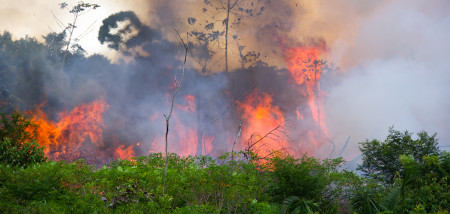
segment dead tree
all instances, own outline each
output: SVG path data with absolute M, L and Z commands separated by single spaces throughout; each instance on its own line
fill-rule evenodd
M 219 41 L 218 38 L 224 36 L 225 64 L 225 72 L 229 72 L 228 64 L 229 48 L 229 42 L 230 30 L 238 27 L 244 18 L 247 18 L 261 15 L 265 8 L 265 7 L 261 5 L 261 0 L 252 1 L 246 0 L 203 0 L 205 7 L 202 8 L 202 12 L 212 19 L 206 20 L 204 24 L 198 23 L 198 26 L 202 26 L 203 30 L 201 31 L 195 30 L 191 32 L 202 45 L 209 45 Z M 189 17 L 187 21 L 190 25 L 194 25 L 197 23 L 197 19 L 193 17 Z M 224 28 L 218 30 L 215 28 L 215 24 L 220 21 L 223 27 Z M 237 33 L 231 36 L 234 40 L 238 39 L 238 35 Z M 226 13 L 222 17 L 221 14 Z M 241 46 L 237 48 L 245 48 Z
M 237 142 L 241 134 L 242 130 L 242 126 L 245 119 L 245 116 L 244 116 L 240 123 L 239 127 L 238 128 L 238 132 L 233 145 L 231 153 L 231 159 L 234 160 L 234 149 Z
M 63 58 L 61 64 L 60 70 L 60 74 L 62 73 L 65 63 L 67 56 L 67 54 L 71 45 L 72 38 L 75 30 L 78 18 L 82 15 L 81 13 L 87 9 L 91 8 L 94 9 L 101 7 L 97 4 L 95 4 L 85 3 L 81 1 L 70 10 L 69 13 L 73 14 L 73 19 L 72 23 L 70 23 L 65 27 L 64 32 L 65 34 L 68 30 L 68 34 L 69 38 L 66 42 L 66 46 L 64 52 Z M 64 2 L 59 4 L 61 9 L 66 9 L 68 5 L 68 4 Z M 59 25 L 60 24 L 61 26 L 61 21 L 57 20 Z
M 165 143 L 165 152 L 166 160 L 164 169 L 163 180 L 163 184 L 164 188 L 163 189 L 163 194 L 166 187 L 166 183 L 167 171 L 169 162 L 168 145 L 169 124 L 171 116 L 172 116 L 175 98 L 181 87 L 182 82 L 184 78 L 185 70 L 185 66 L 187 57 L 188 49 L 188 43 L 185 43 L 178 32 L 175 30 L 179 37 L 185 49 L 185 53 L 184 60 L 182 68 L 182 73 L 180 81 L 178 83 L 175 79 L 176 88 L 175 91 L 172 96 L 171 101 L 171 105 L 169 113 L 167 116 L 165 114 L 164 116 L 166 120 L 166 124 Z

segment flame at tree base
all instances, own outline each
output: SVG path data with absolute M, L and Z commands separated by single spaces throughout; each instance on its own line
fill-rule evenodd
M 274 106 L 272 96 L 266 93 L 260 92 L 255 89 L 246 99 L 245 101 L 241 102 L 237 101 L 238 106 L 245 118 L 245 125 L 242 132 L 241 148 L 251 149 L 262 157 L 266 157 L 276 150 L 282 150 L 286 148 L 286 142 L 284 138 L 283 128 L 285 121 L 284 116 L 278 106 Z

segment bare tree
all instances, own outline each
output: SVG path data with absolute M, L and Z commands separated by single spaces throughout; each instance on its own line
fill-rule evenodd
M 245 116 L 244 116 L 241 121 L 238 128 L 238 132 L 233 145 L 231 153 L 232 157 L 232 160 L 234 160 L 234 149 L 237 142 L 241 134 L 242 130 L 242 126 L 245 119 Z
M 230 29 L 239 26 L 243 19 L 254 16 L 261 15 L 265 8 L 264 6 L 261 6 L 261 0 L 250 1 L 248 0 L 203 0 L 206 7 L 202 8 L 202 12 L 207 13 L 207 17 L 212 18 L 204 23 L 204 31 L 195 30 L 190 33 L 197 37 L 197 40 L 203 45 L 215 44 L 218 40 L 219 37 L 224 36 L 225 64 L 225 72 L 229 71 L 228 65 Z M 191 25 L 196 25 L 194 24 L 203 25 L 197 23 L 197 18 L 189 17 L 187 22 Z M 220 21 L 224 28 L 224 30 L 215 30 L 215 24 Z M 220 12 L 226 12 L 221 21 L 218 17 Z M 238 34 L 233 35 L 233 39 L 238 39 Z M 242 48 L 242 46 L 237 48 Z
M 180 81 L 178 83 L 175 79 L 176 88 L 175 91 L 172 96 L 171 101 L 171 105 L 169 113 L 167 116 L 165 114 L 164 116 L 166 120 L 166 124 L 165 143 L 165 152 L 166 160 L 164 169 L 163 180 L 164 189 L 163 190 L 163 194 L 166 187 L 166 183 L 167 171 L 169 162 L 168 145 L 169 124 L 171 116 L 172 116 L 175 98 L 181 87 L 182 82 L 184 78 L 185 70 L 185 66 L 187 57 L 188 49 L 188 43 L 185 43 L 180 34 L 175 30 L 179 37 L 185 49 L 185 53 L 184 60 L 182 68 L 182 73 Z
M 64 30 L 64 33 L 68 32 L 68 38 L 66 42 L 63 58 L 61 63 L 60 72 L 61 73 L 62 73 L 67 56 L 67 52 L 68 53 L 72 43 L 72 36 L 73 38 L 75 28 L 77 28 L 76 24 L 79 17 L 85 13 L 81 13 L 86 10 L 92 8 L 92 9 L 96 9 L 101 6 L 97 4 L 85 3 L 81 1 L 71 9 L 70 8 L 69 13 L 73 14 L 73 21 L 66 26 Z M 67 9 L 68 5 L 68 4 L 64 2 L 59 4 L 60 8 L 63 9 Z M 60 25 L 62 25 L 60 21 L 58 20 L 57 20 Z M 80 46 L 76 46 L 76 48 L 81 48 Z M 81 35 L 86 34 L 86 32 Z

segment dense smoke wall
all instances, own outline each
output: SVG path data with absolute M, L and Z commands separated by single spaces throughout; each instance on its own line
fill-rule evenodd
M 345 146 L 344 157 L 351 160 L 358 155 L 357 144 L 367 138 L 383 139 L 390 125 L 400 130 L 437 132 L 442 147 L 448 146 L 450 136 L 447 132 L 450 119 L 446 111 L 449 107 L 449 40 L 450 17 L 445 9 L 450 7 L 448 1 L 356 1 L 241 1 L 240 7 L 255 10 L 251 15 L 239 10 L 231 15 L 229 58 L 230 74 L 224 74 L 224 37 L 211 38 L 206 42 L 191 34 L 186 78 L 176 103 L 180 108 L 189 105 L 186 96 L 195 96 L 195 111 L 175 111 L 181 124 L 190 124 L 197 128 L 197 134 L 214 137 L 214 153 L 228 151 L 242 116 L 237 103 L 242 102 L 255 90 L 272 95 L 274 105 L 279 106 L 289 126 L 288 140 L 300 146 L 290 151 L 308 152 L 321 157 L 335 156 Z M 103 25 L 102 20 L 117 12 L 131 10 L 137 19 L 118 20 L 119 26 L 130 26 L 131 31 L 120 34 L 121 42 L 115 48 L 107 48 L 108 41 L 100 49 L 104 56 L 94 55 L 88 58 L 74 55 L 67 62 L 62 83 L 56 83 L 60 56 L 47 53 L 49 47 L 41 47 L 23 56 L 14 56 L 4 48 L 2 53 L 3 69 L 21 68 L 20 72 L 4 78 L 3 98 L 13 101 L 20 110 L 28 110 L 45 102 L 44 109 L 56 121 L 60 110 L 69 110 L 80 104 L 92 102 L 103 96 L 109 107 L 105 114 L 104 146 L 100 149 L 110 156 L 117 144 L 134 145 L 140 141 L 140 147 L 134 147 L 137 156 L 151 151 L 163 151 L 160 137 L 164 131 L 164 115 L 168 110 L 169 95 L 173 90 L 175 75 L 179 78 L 182 62 L 183 48 L 173 27 L 185 38 L 186 32 L 202 32 L 212 35 L 214 31 L 223 31 L 226 14 L 217 4 L 208 5 L 203 1 L 133 1 L 133 5 L 127 1 L 94 1 L 106 9 L 97 13 L 96 29 Z M 327 125 L 331 135 L 317 147 L 308 142 L 308 131 L 315 129 L 313 120 L 307 113 L 307 98 L 289 76 L 282 48 L 324 44 L 325 53 L 320 58 L 328 60 L 329 69 L 324 69 L 320 83 Z M 44 9 L 27 9 L 13 14 L 18 6 L 11 5 L 1 10 L 21 17 L 31 14 L 43 14 Z M 299 123 L 297 119 L 299 106 L 303 106 L 305 118 Z M 188 148 L 182 145 L 174 145 L 173 151 L 180 152 Z M 2 22 L 2 29 L 14 31 L 14 26 Z M 189 154 L 202 152 L 207 148 L 190 150 Z M 207 30 L 205 26 L 214 22 L 214 28 Z M 54 20 L 50 12 L 44 20 Z M 46 31 L 36 31 L 36 35 L 43 35 Z M 18 22 L 26 23 L 26 19 L 18 18 Z M 56 12 L 53 4 L 46 6 Z M 174 141 L 179 141 L 182 136 L 175 136 Z M 87 41 L 98 40 L 95 35 Z M 203 139 L 194 139 L 200 145 Z M 23 28 L 17 36 L 24 35 Z M 90 44 L 85 42 L 88 51 Z

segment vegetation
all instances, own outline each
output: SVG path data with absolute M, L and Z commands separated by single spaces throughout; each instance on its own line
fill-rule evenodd
M 88 164 L 82 159 L 70 163 L 64 162 L 46 161 L 40 146 L 36 142 L 33 135 L 34 125 L 22 115 L 16 112 L 8 116 L 2 114 L 0 134 L 2 138 L 0 154 L 0 213 L 201 213 L 395 213 L 448 213 L 448 198 L 450 198 L 448 176 L 450 169 L 450 153 L 437 150 L 435 136 L 428 137 L 427 132 L 421 132 L 418 139 L 410 142 L 422 141 L 435 146 L 430 150 L 437 152 L 432 154 L 418 150 L 429 147 L 415 147 L 415 153 L 403 153 L 399 151 L 383 154 L 377 158 L 398 160 L 399 165 L 391 165 L 397 168 L 392 181 L 387 183 L 384 177 L 374 176 L 360 177 L 354 172 L 342 169 L 343 159 L 320 160 L 306 155 L 300 158 L 278 153 L 271 158 L 263 161 L 255 154 L 240 152 L 232 156 L 228 154 L 215 158 L 203 156 L 191 157 L 182 157 L 170 153 L 166 181 L 164 186 L 164 171 L 166 158 L 161 152 L 129 160 L 116 160 L 100 168 Z M 361 143 L 364 160 L 373 160 L 379 153 L 371 152 L 381 148 L 389 151 L 397 144 L 390 144 L 392 139 L 410 139 L 411 134 L 407 132 L 401 133 L 391 128 L 386 142 L 373 145 L 373 150 L 369 152 L 363 148 L 376 140 Z M 426 154 L 418 160 L 413 154 Z M 400 154 L 397 159 L 387 156 Z M 364 168 L 367 162 L 363 162 L 360 168 Z
M 388 136 L 385 141 L 381 142 L 375 139 L 371 141 L 366 140 L 365 142 L 361 143 L 360 149 L 363 154 L 363 163 L 357 168 L 360 170 L 366 175 L 376 179 L 383 179 L 386 184 L 392 184 L 398 173 L 403 177 L 405 176 L 404 168 L 399 158 L 402 155 L 408 155 L 412 156 L 414 160 L 424 165 L 424 157 L 433 156 L 438 155 L 439 151 L 436 134 L 429 136 L 425 131 L 417 133 L 419 139 L 413 140 L 412 137 L 412 133 L 407 131 L 403 132 L 397 131 L 390 127 Z
M 378 213 L 382 211 L 389 213 L 448 213 L 449 206 L 448 199 L 450 196 L 448 177 L 450 171 L 449 158 L 449 153 L 445 151 L 439 151 L 436 134 L 430 136 L 424 131 L 418 133 L 418 138 L 414 140 L 411 133 L 407 131 L 403 132 L 397 131 L 390 127 L 388 136 L 384 142 L 376 140 L 362 142 L 360 147 L 363 157 L 363 162 L 358 168 L 367 176 L 366 181 L 355 192 L 351 202 L 353 209 L 362 213 Z
M 36 141 L 36 125 L 21 114 L 17 112 L 15 112 L 8 116 L 4 113 L 0 115 L 0 163 L 16 166 L 20 166 L 25 167 L 29 165 L 46 161 L 43 149 Z
M 1 114 L 0 123 L 0 213 L 213 213 L 442 213 L 448 213 L 450 196 L 448 176 L 450 171 L 450 153 L 439 150 L 436 134 L 430 135 L 420 131 L 416 140 L 409 131 L 400 132 L 390 128 L 386 140 L 367 140 L 361 143 L 362 162 L 358 169 L 362 171 L 363 176 L 343 168 L 343 158 L 321 160 L 308 156 L 296 157 L 278 152 L 271 158 L 262 160 L 251 151 L 227 154 L 218 157 L 196 156 L 181 157 L 174 154 L 165 155 L 157 153 L 129 160 L 116 160 L 103 166 L 88 165 L 83 159 L 72 162 L 46 160 L 44 149 L 36 139 L 36 125 L 14 109 L 29 109 L 45 100 L 53 106 L 72 106 L 71 100 L 80 98 L 92 99 L 91 85 L 86 79 L 101 79 L 93 82 L 100 88 L 109 88 L 114 97 L 131 95 L 150 103 L 159 101 L 148 98 L 148 92 L 158 90 L 168 85 L 171 81 L 152 77 L 167 75 L 169 69 L 155 62 L 162 61 L 174 61 L 173 44 L 161 39 L 159 32 L 142 24 L 133 12 L 120 12 L 105 19 L 99 33 L 99 41 L 116 50 L 121 50 L 125 53 L 140 45 L 146 50 L 156 50 L 150 59 L 136 53 L 143 64 L 122 70 L 134 72 L 127 85 L 140 87 L 130 87 L 128 91 L 118 94 L 110 82 L 123 67 L 112 66 L 106 58 L 99 56 L 84 57 L 81 47 L 71 45 L 77 14 L 85 8 L 97 6 L 80 3 L 72 11 L 76 18 L 63 33 L 52 33 L 44 36 L 45 44 L 28 37 L 13 41 L 11 34 L 7 32 L 0 34 L 0 110 L 11 114 Z M 205 32 L 190 32 L 203 45 L 207 46 L 219 36 L 229 37 L 227 32 L 218 32 L 208 23 Z M 239 25 L 239 18 L 228 23 L 229 15 L 233 8 L 246 13 L 253 11 L 234 7 L 244 0 L 222 1 L 228 17 L 221 22 L 229 28 Z M 74 84 L 58 88 L 54 84 L 59 77 L 52 75 L 62 68 Z M 237 36 L 230 34 L 236 41 L 244 69 L 246 56 L 241 53 L 245 46 L 239 46 Z M 125 41 L 126 36 L 133 29 L 138 29 L 137 36 Z M 123 116 L 132 120 L 141 117 L 132 111 Z M 136 131 L 124 124 L 121 128 L 122 134 Z M 116 31 L 118 23 L 125 23 L 124 29 Z M 226 40 L 225 57 L 228 55 L 228 37 Z M 194 18 L 189 18 L 188 23 L 195 24 Z M 73 91 L 80 92 L 80 96 L 73 96 Z M 152 72 L 148 72 L 148 67 L 155 67 Z M 68 103 L 60 103 L 63 97 Z M 200 47 L 192 45 L 194 51 Z

